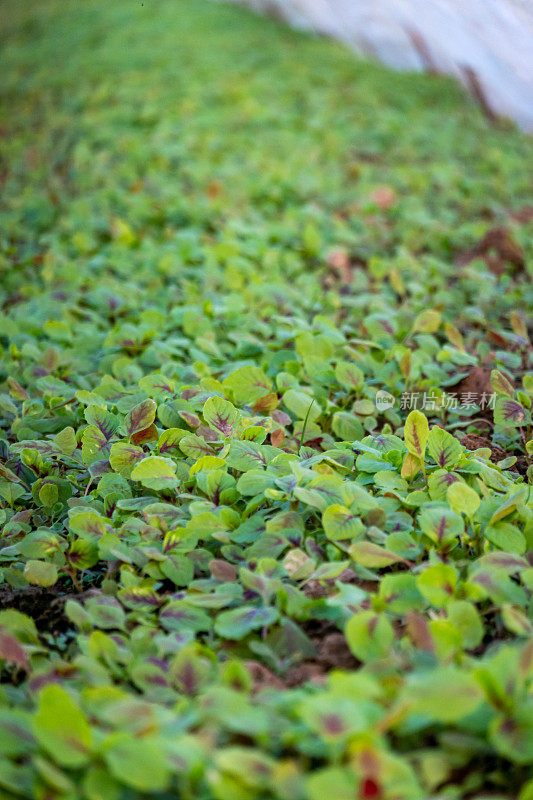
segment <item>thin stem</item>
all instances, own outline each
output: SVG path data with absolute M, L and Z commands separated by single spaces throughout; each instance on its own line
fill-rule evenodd
M 314 398 L 313 398 L 310 404 L 305 417 L 302 429 L 299 446 L 298 449 L 298 455 L 300 455 L 300 453 L 302 446 L 306 429 L 309 416 L 310 412 L 312 406 L 315 401 Z

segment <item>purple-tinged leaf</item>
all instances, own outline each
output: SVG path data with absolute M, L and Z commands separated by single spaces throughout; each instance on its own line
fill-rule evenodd
M 231 437 L 234 433 L 239 423 L 240 417 L 239 411 L 234 407 L 232 403 L 217 396 L 208 399 L 204 405 L 203 410 L 203 416 L 206 423 L 212 428 L 216 430 L 225 438 Z
M 124 421 L 124 425 L 127 436 L 130 437 L 135 433 L 149 427 L 154 422 L 157 406 L 155 402 L 150 398 L 139 403 L 130 410 L 126 416 Z
M 494 418 L 495 424 L 507 427 L 519 427 L 527 423 L 527 412 L 518 402 L 510 398 L 499 396 L 496 401 L 494 413 Z

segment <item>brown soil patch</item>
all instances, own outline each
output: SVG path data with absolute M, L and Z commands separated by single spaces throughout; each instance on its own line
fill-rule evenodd
M 25 614 L 33 619 L 39 632 L 51 634 L 55 636 L 65 632 L 73 626 L 64 614 L 64 608 L 66 601 L 70 598 L 78 600 L 85 598 L 99 592 L 93 589 L 80 593 L 66 593 L 55 587 L 48 588 L 35 586 L 16 588 L 5 585 L 0 587 L 0 610 L 7 609 L 14 609 Z
M 512 454 L 507 453 L 504 449 L 494 444 L 491 440 L 486 437 L 475 434 L 467 434 L 461 439 L 461 443 L 469 450 L 476 450 L 482 448 L 489 448 L 491 452 L 490 462 L 497 463 Z M 526 456 L 518 454 L 516 462 L 511 469 L 525 476 L 529 465 Z
M 326 681 L 327 671 L 323 666 L 317 662 L 304 662 L 304 663 L 290 667 L 283 676 L 284 688 L 292 688 L 297 687 L 309 682 L 319 685 L 323 685 Z
M 472 451 L 482 448 L 486 448 L 490 449 L 491 453 L 490 459 L 493 463 L 497 463 L 505 458 L 507 454 L 503 449 L 492 443 L 490 439 L 476 434 L 466 434 L 461 440 L 461 442 L 467 449 Z
M 284 689 L 285 685 L 282 680 L 260 662 L 253 660 L 249 660 L 245 662 L 245 664 L 253 680 L 253 691 L 258 692 L 267 688 Z
M 284 673 L 277 675 L 271 670 L 256 660 L 247 661 L 246 665 L 253 679 L 253 691 L 258 692 L 266 688 L 284 689 L 297 687 L 309 682 L 316 684 L 324 684 L 328 674 L 332 669 L 355 670 L 360 664 L 350 651 L 343 633 L 338 630 L 331 622 L 324 620 L 311 620 L 301 626 L 311 639 L 316 649 L 316 656 L 311 660 L 307 660 L 289 667 Z
M 520 246 L 505 227 L 496 227 L 489 230 L 475 246 L 458 254 L 456 258 L 456 264 L 463 266 L 467 265 L 476 259 L 484 259 L 490 271 L 497 275 L 503 275 L 510 266 L 516 271 L 523 271 L 525 267 L 524 254 Z
M 325 635 L 324 637 L 313 640 L 317 649 L 317 662 L 323 667 L 327 669 L 353 669 L 357 667 L 359 663 L 350 651 L 343 633 L 339 631 L 335 631 Z
M 330 620 L 311 619 L 300 625 L 314 645 L 316 653 L 313 658 L 291 666 L 282 674 L 277 675 L 258 661 L 247 661 L 246 664 L 252 676 L 255 692 L 268 688 L 284 689 L 296 687 L 308 682 L 323 684 L 329 672 L 334 669 L 352 670 L 357 668 L 360 664 L 350 651 L 344 635 Z M 302 589 L 305 595 L 313 600 L 325 598 L 337 591 L 335 581 L 355 584 L 370 592 L 375 590 L 376 582 L 360 580 L 354 570 L 347 568 L 338 578 L 324 581 L 311 580 Z
M 329 672 L 334 669 L 354 670 L 360 665 L 349 649 L 344 634 L 339 631 L 329 622 L 315 622 L 309 623 L 309 627 L 317 625 L 320 631 L 317 635 L 311 637 L 316 649 L 316 656 L 313 660 L 309 660 L 292 666 L 281 676 L 284 686 L 290 688 L 302 685 L 307 682 L 318 684 L 324 683 Z
M 457 395 L 458 402 L 474 403 L 480 407 L 479 415 L 492 420 L 492 410 L 488 406 L 492 391 L 490 379 L 491 375 L 491 370 L 485 367 L 480 366 L 476 366 L 467 373 L 464 376 L 458 383 L 453 386 L 453 390 Z

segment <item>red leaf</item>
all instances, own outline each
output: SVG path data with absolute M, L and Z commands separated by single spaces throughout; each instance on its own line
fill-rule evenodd
M 158 440 L 159 434 L 156 426 L 152 423 L 150 426 L 142 430 L 138 431 L 131 435 L 131 440 L 134 445 L 139 445 L 148 442 Z
M 19 666 L 29 672 L 29 661 L 26 652 L 16 638 L 0 629 L 0 657 Z
M 379 800 L 382 796 L 381 788 L 379 784 L 372 778 L 365 778 L 361 785 L 360 792 L 360 796 L 361 800 Z

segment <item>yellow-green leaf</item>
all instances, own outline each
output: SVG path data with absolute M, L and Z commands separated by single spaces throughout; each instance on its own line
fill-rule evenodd
M 413 410 L 407 417 L 404 428 L 404 435 L 405 443 L 409 453 L 418 458 L 423 462 L 427 442 L 429 435 L 429 426 L 428 421 L 424 414 L 417 410 Z

